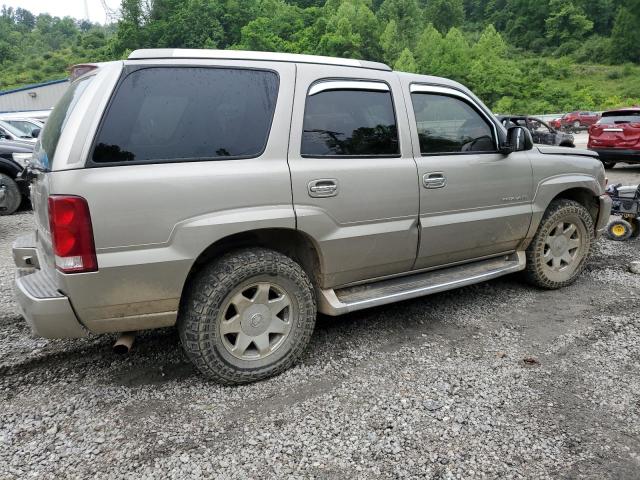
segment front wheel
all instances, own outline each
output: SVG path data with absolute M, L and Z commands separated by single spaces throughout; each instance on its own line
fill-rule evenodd
M 248 383 L 279 374 L 294 364 L 309 343 L 316 321 L 316 307 L 313 287 L 303 269 L 289 257 L 274 251 L 261 248 L 254 248 L 231 253 L 204 267 L 190 283 L 186 291 L 178 322 L 178 330 L 185 352 L 204 375 L 222 384 L 231 385 Z
M 581 125 L 580 121 L 574 121 L 573 123 L 573 127 L 575 130 L 579 130 L 581 126 Z
M 586 208 L 579 203 L 571 200 L 561 199 L 551 203 L 544 215 L 535 237 L 526 251 L 527 261 L 527 266 L 525 270 L 525 277 L 529 283 L 542 288 L 555 289 L 563 287 L 573 283 L 583 269 L 590 253 L 594 229 L 593 219 Z

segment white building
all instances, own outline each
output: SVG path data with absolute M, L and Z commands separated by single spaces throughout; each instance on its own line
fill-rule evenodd
M 13 112 L 29 112 L 47 110 L 52 109 L 65 92 L 69 83 L 67 79 L 56 80 L 18 88 L 10 90 L 0 91 L 0 113 Z

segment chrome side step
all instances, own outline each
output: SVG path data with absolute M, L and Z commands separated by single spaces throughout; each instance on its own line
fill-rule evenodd
M 334 316 L 371 307 L 378 306 L 449 290 L 485 281 L 505 275 L 523 270 L 526 264 L 525 252 L 517 252 L 513 254 L 433 271 L 425 272 L 387 280 L 335 290 L 319 290 L 318 308 L 321 313 Z

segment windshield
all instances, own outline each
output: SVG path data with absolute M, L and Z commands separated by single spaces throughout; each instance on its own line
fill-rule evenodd
M 33 136 L 33 132 L 35 129 L 42 128 L 42 126 L 32 122 L 24 120 L 7 120 L 4 122 L 8 123 L 17 129 L 21 131 L 23 135 L 31 137 Z
M 50 115 L 46 124 L 36 145 L 36 152 L 34 156 L 34 166 L 46 171 L 50 170 L 52 161 L 54 157 L 60 137 L 69 117 L 82 95 L 93 78 L 93 76 L 84 78 L 72 83 L 55 107 Z
M 0 121 L 0 127 L 4 129 L 9 134 L 15 137 L 20 138 L 29 137 L 30 135 L 25 133 L 19 129 L 10 124 L 5 121 Z

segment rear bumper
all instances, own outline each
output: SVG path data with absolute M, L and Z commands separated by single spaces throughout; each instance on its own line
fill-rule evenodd
M 595 230 L 596 238 L 600 237 L 606 229 L 610 215 L 612 204 L 612 199 L 608 195 L 604 194 L 599 196 L 599 210 L 598 217 L 596 223 Z
M 33 235 L 27 235 L 17 239 L 13 246 L 13 256 L 17 267 L 15 279 L 15 298 L 21 313 L 31 327 L 34 334 L 47 338 L 77 338 L 86 337 L 88 332 L 79 322 L 67 297 L 58 291 L 54 280 L 43 270 L 37 269 L 37 251 L 35 247 L 35 239 Z
M 603 149 L 593 148 L 592 150 L 598 153 L 601 160 L 606 161 L 622 162 L 631 163 L 640 163 L 640 150 L 616 149 Z

